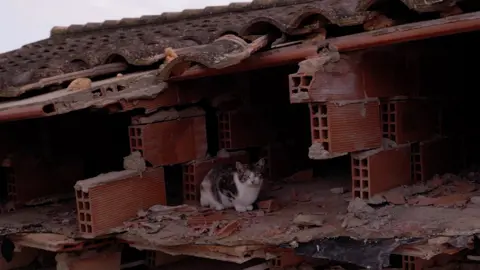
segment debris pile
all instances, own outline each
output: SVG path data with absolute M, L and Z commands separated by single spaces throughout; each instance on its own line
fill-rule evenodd
M 474 194 L 477 189 L 476 183 L 474 182 L 475 174 L 471 173 L 472 178 L 458 176 L 451 174 L 446 174 L 442 176 L 437 175 L 432 179 L 424 183 L 420 183 L 409 186 L 404 186 L 396 188 L 374 197 L 370 202 L 375 205 L 387 202 L 394 205 L 430 206 L 441 207 L 465 207 L 472 197 L 476 200 Z

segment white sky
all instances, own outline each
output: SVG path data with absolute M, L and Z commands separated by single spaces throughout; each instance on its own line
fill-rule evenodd
M 54 26 L 67 26 L 71 24 L 83 24 L 89 22 L 100 22 L 111 19 L 118 19 L 126 17 L 139 17 L 143 15 L 156 15 L 166 12 L 180 11 L 186 9 L 202 8 L 206 6 L 225 5 L 231 2 L 251 2 L 248 0 L 0 0 L 0 53 L 16 49 L 25 44 L 40 40 L 48 37 L 50 29 Z

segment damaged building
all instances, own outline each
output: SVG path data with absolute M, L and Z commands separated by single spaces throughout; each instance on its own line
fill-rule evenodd
M 158 15 L 52 28 L 50 37 L 0 55 L 0 195 L 1 269 L 106 270 L 110 269 L 213 269 L 362 269 L 480 269 L 480 166 L 480 132 L 477 107 L 475 66 L 479 63 L 480 2 L 471 0 L 254 0 L 254 1 Z M 264 185 L 253 210 L 241 213 L 230 209 L 219 211 L 199 206 L 201 180 L 217 164 L 252 163 L 261 158 L 266 160 Z

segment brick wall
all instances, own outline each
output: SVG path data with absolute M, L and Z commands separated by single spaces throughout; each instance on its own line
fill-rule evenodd
M 378 97 L 387 97 L 403 95 L 409 95 L 416 88 L 411 85 L 415 82 L 414 75 L 408 67 L 408 60 L 405 54 L 402 50 L 395 50 L 395 47 L 388 48 L 374 49 L 348 53 L 340 55 L 338 61 L 327 61 L 317 70 L 313 67 L 320 63 L 324 62 L 325 56 L 306 60 L 300 65 L 309 66 L 309 68 L 300 68 L 299 72 L 289 76 L 290 84 L 290 103 L 323 102 L 337 100 L 355 100 Z
M 233 111 L 229 112 L 219 112 L 218 115 L 219 145 L 220 149 L 240 149 L 257 146 L 261 146 L 267 143 L 269 138 L 267 123 L 262 120 L 261 115 L 251 111 Z
M 354 103 L 342 105 L 338 105 L 333 103 L 310 103 L 310 109 L 311 121 L 312 143 L 322 143 L 324 149 L 332 154 L 353 152 L 380 147 L 382 143 L 382 135 L 380 127 L 379 110 L 379 103 L 375 101 L 363 103 Z
M 409 145 L 405 145 L 397 148 L 385 150 L 380 149 L 352 154 L 352 194 L 354 198 L 357 197 L 364 199 L 368 199 L 372 196 L 395 187 L 411 183 L 410 169 L 410 160 L 411 154 Z
M 455 165 L 457 155 L 455 155 L 455 143 L 454 139 L 441 138 L 412 144 L 411 149 L 412 179 L 414 182 L 430 180 L 435 174 L 440 174 L 448 172 L 453 173 L 457 166 Z
M 433 137 L 438 126 L 438 113 L 431 101 L 425 100 L 390 100 L 381 103 L 382 123 L 382 127 L 383 137 L 392 140 L 398 144 L 402 144 L 430 139 Z
M 207 144 L 205 120 L 204 116 L 154 123 L 150 124 L 130 126 L 129 131 L 131 152 L 140 151 L 146 161 L 150 163 L 153 167 L 158 166 L 182 163 L 205 157 L 207 150 Z
M 120 225 L 125 221 L 136 216 L 137 211 L 141 209 L 145 209 L 157 204 L 166 204 L 166 197 L 164 175 L 164 169 L 160 167 L 158 168 L 151 168 L 141 174 L 135 171 L 124 171 L 102 174 L 94 178 L 78 181 L 75 187 L 76 193 L 78 221 L 80 233 L 85 237 L 93 237 L 108 233 L 110 229 Z
M 72 157 L 67 157 L 61 160 L 57 160 L 54 166 L 42 159 L 38 159 L 29 153 L 16 153 L 3 164 L 9 166 L 4 168 L 9 171 L 8 182 L 8 187 L 10 195 L 8 199 L 13 199 L 17 205 L 21 204 L 33 199 L 51 195 L 71 192 L 76 182 L 84 177 L 83 162 L 80 158 Z

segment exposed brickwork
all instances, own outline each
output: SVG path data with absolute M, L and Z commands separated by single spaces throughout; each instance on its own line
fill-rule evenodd
M 200 197 L 200 192 L 199 185 L 206 175 L 215 165 L 220 164 L 232 164 L 237 161 L 244 163 L 249 163 L 249 158 L 247 152 L 241 152 L 239 153 L 234 153 L 231 157 L 225 158 L 215 158 L 200 160 L 195 161 L 189 164 L 183 165 L 183 189 L 184 203 L 195 204 L 199 203 Z
M 352 194 L 354 198 L 358 197 L 363 199 L 367 199 L 376 194 L 398 186 L 411 183 L 410 170 L 410 145 L 397 148 L 385 150 L 377 149 L 355 154 L 352 154 Z
M 389 100 L 381 103 L 382 113 L 382 127 L 383 137 L 392 140 L 398 144 L 402 144 L 429 139 L 433 136 L 438 125 L 438 114 L 431 102 L 424 100 Z
M 414 182 L 430 180 L 435 174 L 441 174 L 447 172 L 451 172 L 455 169 L 456 161 L 451 158 L 457 157 L 454 154 L 455 149 L 454 140 L 444 138 L 440 139 L 415 143 L 411 145 L 411 161 L 412 173 L 411 177 Z
M 455 259 L 460 257 L 456 254 L 454 255 L 444 254 L 439 254 L 428 260 L 417 257 L 405 255 L 401 255 L 402 259 L 402 270 L 415 270 L 438 269 L 457 269 L 461 265 L 456 263 L 455 267 L 450 268 L 446 266 L 450 264 L 448 263 L 454 262 Z
M 78 221 L 79 229 L 84 237 L 93 237 L 108 233 L 110 229 L 120 225 L 125 221 L 135 216 L 138 210 L 145 209 L 157 204 L 166 204 L 166 194 L 163 168 L 151 168 L 140 174 L 134 171 L 130 171 L 114 172 L 107 174 L 100 175 L 94 178 L 80 181 L 75 185 L 76 193 Z
M 205 157 L 207 150 L 207 140 L 206 136 L 205 116 L 177 120 L 141 125 L 130 126 L 129 131 L 131 152 L 137 151 L 141 152 L 145 160 L 155 167 L 158 166 L 182 163 Z
M 330 153 L 342 153 L 353 152 L 380 147 L 382 143 L 382 135 L 380 127 L 379 112 L 379 106 L 378 102 L 368 102 L 364 103 L 355 103 L 343 105 L 337 105 L 333 103 L 314 103 L 310 104 L 312 143 L 322 143 L 324 149 Z
M 260 118 L 260 117 L 253 112 L 239 111 L 232 111 L 230 112 L 222 112 L 218 113 L 219 143 L 220 149 L 240 149 L 257 146 L 261 146 L 268 141 L 268 129 L 265 124 Z
M 72 157 L 57 161 L 55 168 L 41 159 L 40 161 L 30 154 L 15 154 L 10 158 L 3 160 L 2 169 L 5 173 L 8 193 L 7 199 L 17 205 L 24 203 L 37 198 L 51 195 L 71 192 L 75 182 L 83 178 L 83 163 L 81 159 Z M 34 176 L 34 181 L 31 180 Z
M 376 97 L 387 97 L 403 95 L 409 95 L 413 89 L 412 87 L 406 87 L 406 83 L 411 83 L 410 77 L 412 77 L 407 66 L 408 61 L 404 53 L 400 50 L 393 48 L 383 48 L 349 53 L 340 55 L 337 62 L 337 56 L 328 56 L 329 60 L 325 63 L 326 56 L 321 54 L 320 57 L 306 60 L 300 64 L 300 69 L 298 73 L 289 76 L 290 86 L 290 103 L 315 102 L 323 102 L 337 100 L 357 100 Z

